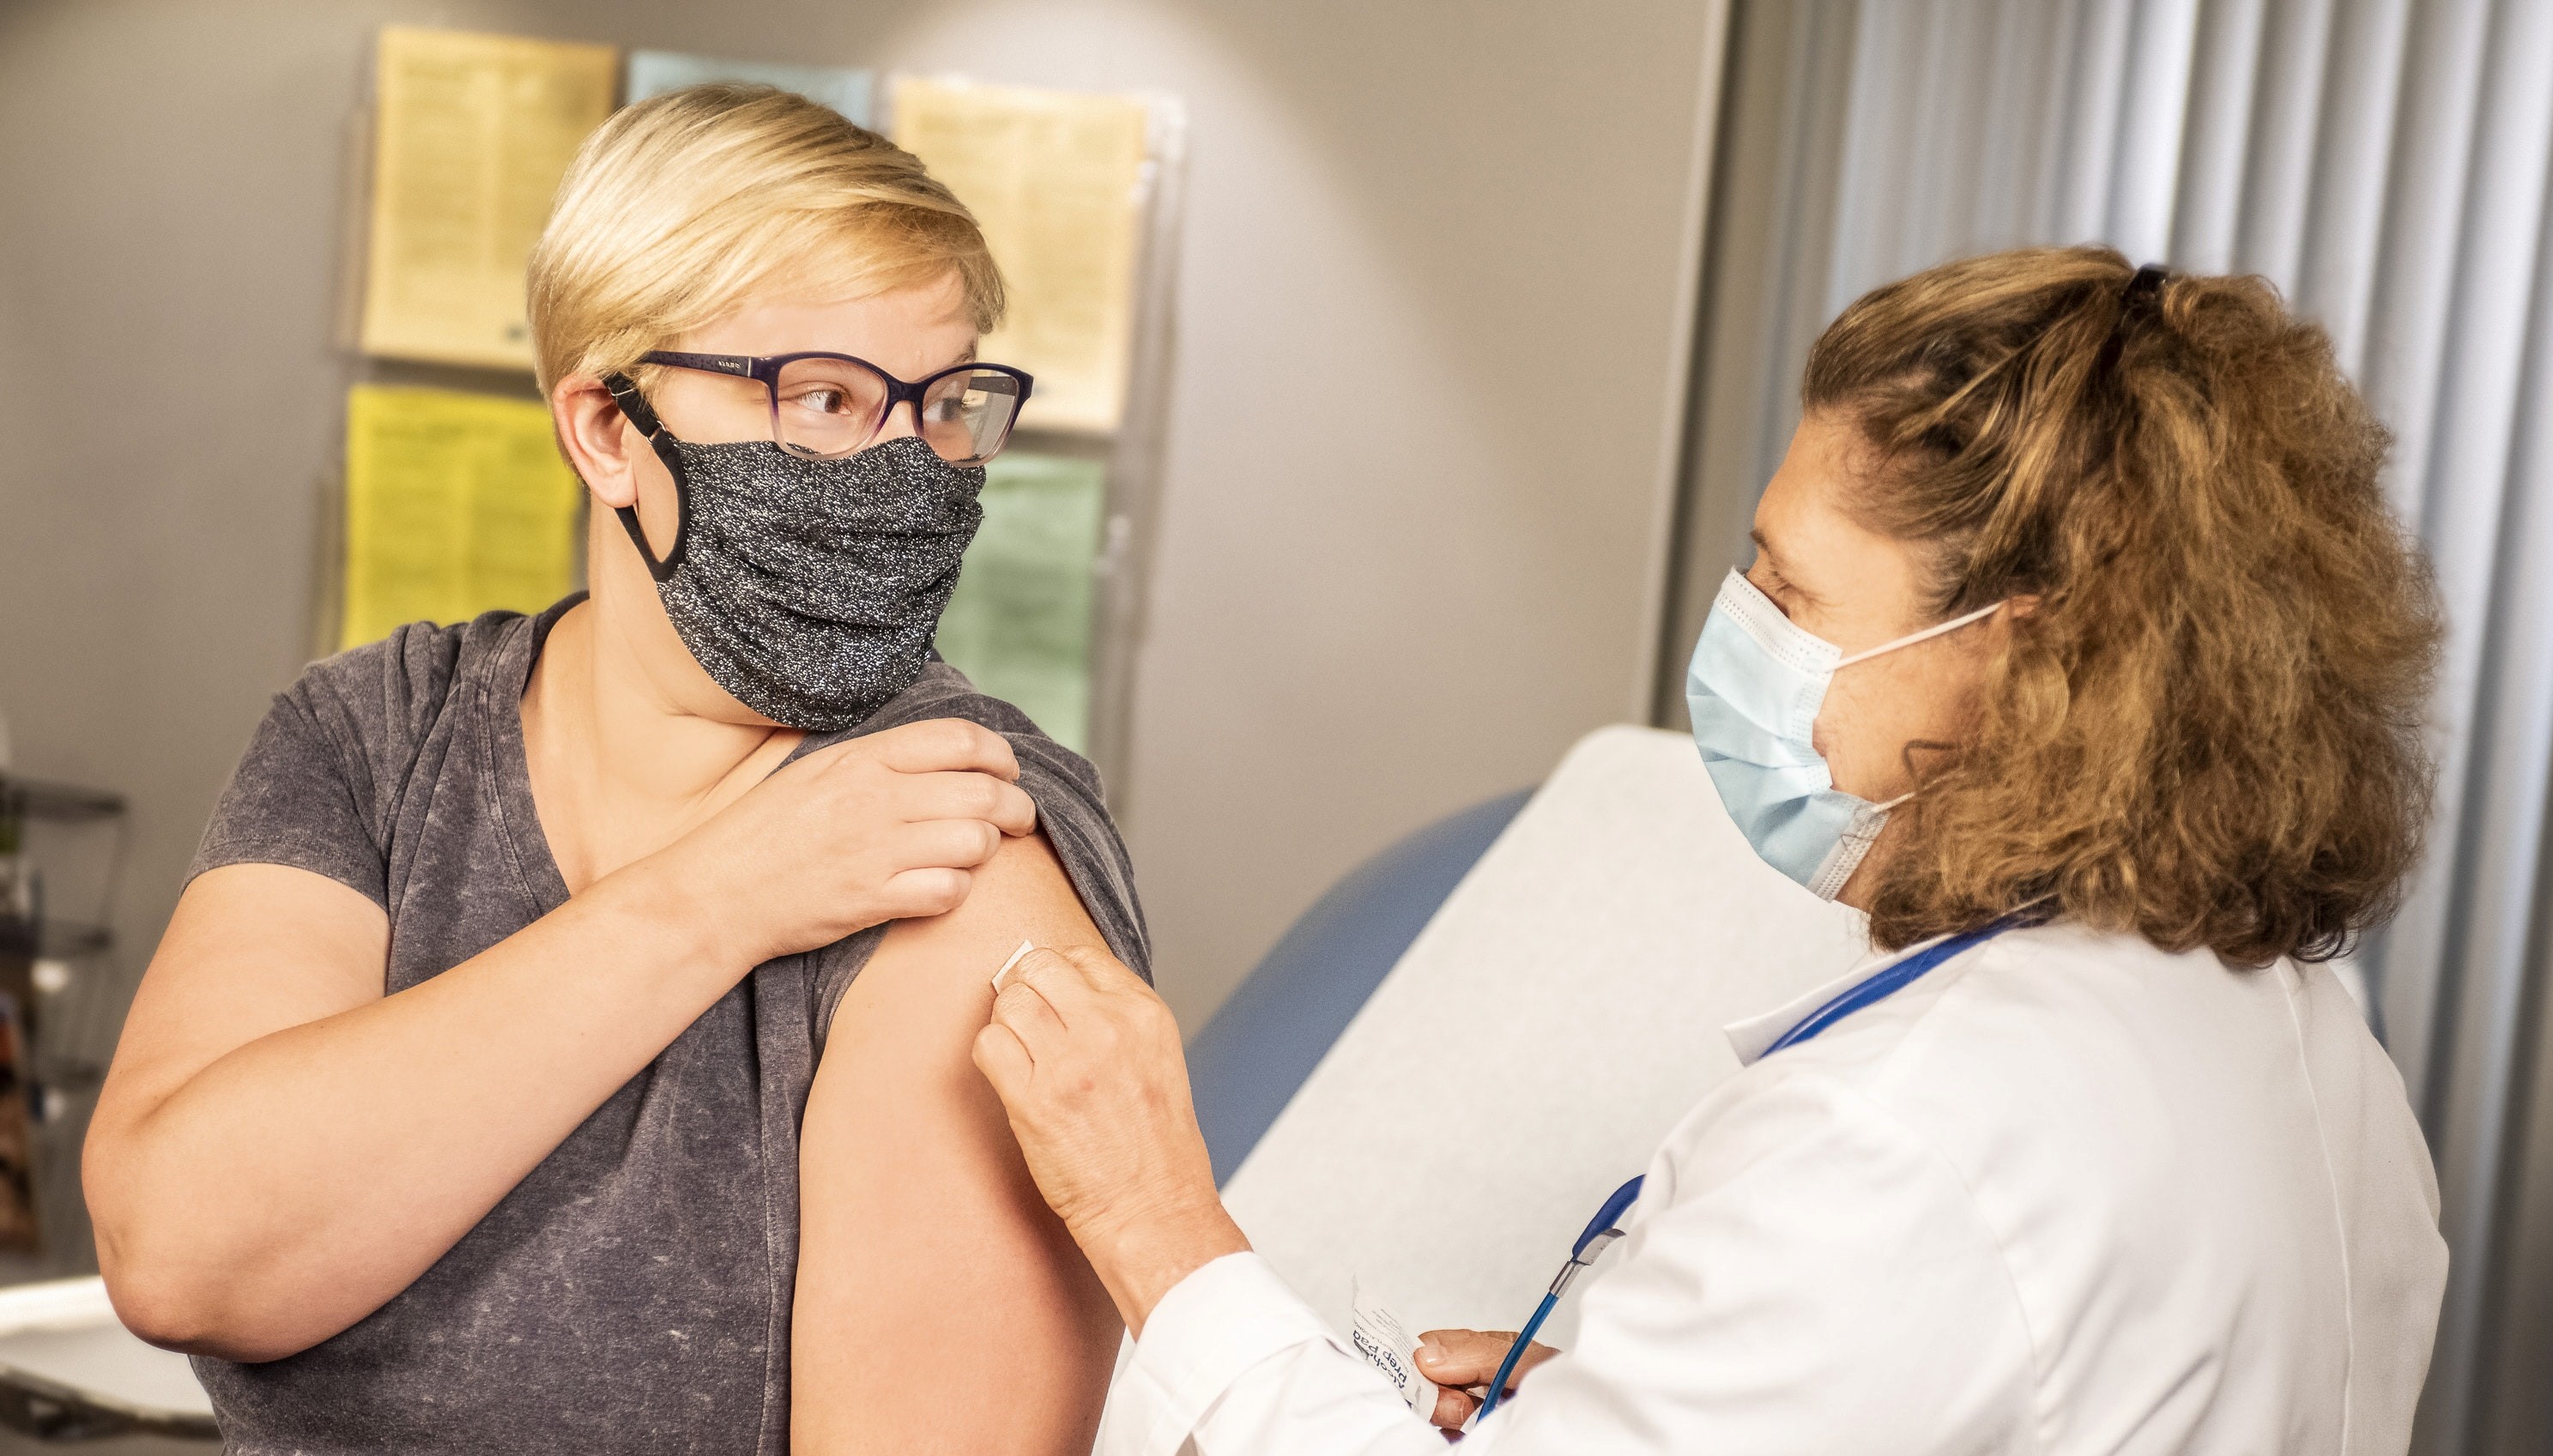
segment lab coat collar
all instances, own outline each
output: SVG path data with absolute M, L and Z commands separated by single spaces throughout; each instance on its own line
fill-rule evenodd
M 1942 935 L 1895 952 L 1873 950 L 1866 952 L 1844 971 L 1767 1011 L 1726 1024 L 1722 1030 L 1741 1066 L 1752 1064 L 1790 1030 L 1886 965 L 1949 939 Z

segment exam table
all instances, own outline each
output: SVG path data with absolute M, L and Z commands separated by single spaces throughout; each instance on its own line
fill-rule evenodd
M 100 1279 L 91 1277 L 0 1288 L 0 1451 L 37 1449 L 74 1441 L 99 1454 L 202 1450 L 218 1437 L 209 1401 L 183 1356 L 148 1345 L 118 1323 Z
M 1860 912 L 1817 899 L 1759 860 L 1727 817 L 1687 734 L 1618 725 L 1581 738 L 1538 789 L 1483 803 L 1420 831 L 1351 872 L 1293 926 L 1187 1049 L 1199 1117 L 1228 1205 L 1255 1246 L 1314 1307 L 1346 1329 L 1352 1279 L 1419 1327 L 1494 1327 L 1531 1308 L 1591 1208 L 1646 1163 L 1671 1126 L 1737 1064 L 1720 1028 L 1843 972 L 1866 949 Z M 1566 1305 L 1551 1337 L 1565 1345 L 1575 1328 Z

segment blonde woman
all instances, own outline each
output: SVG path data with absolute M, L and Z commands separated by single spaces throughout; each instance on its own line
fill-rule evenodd
M 2385 435 L 2335 367 L 2327 341 L 2257 280 L 2169 276 L 2091 249 L 2013 253 L 1948 265 L 1874 291 L 1843 312 L 1811 354 L 1801 425 L 1755 515 L 1755 560 L 1725 580 L 1687 676 L 1697 739 L 1723 804 L 1761 856 L 1804 888 L 1867 910 L 1875 953 L 1847 975 L 1727 1029 L 1746 1067 L 1696 1105 L 1647 1165 L 1619 1252 L 1586 1284 L 1580 1335 L 1560 1356 L 1501 1332 L 1433 1331 L 1415 1353 L 1443 1394 L 1415 1414 L 1259 1261 L 1215 1198 L 1166 1014 L 1141 981 L 1086 948 L 1025 960 L 976 1046 L 1037 1176 L 1140 1336 L 1101 1450 L 1123 1456 L 1422 1456 L 1497 1396 L 1462 1447 L 1489 1456 L 1696 1453 L 2400 1453 L 2406 1446 L 2445 1280 L 2432 1169 L 2398 1077 L 2325 961 L 2386 914 L 2416 850 L 2430 784 L 2418 737 L 2437 624 L 2424 571 L 2378 489 Z
M 811 102 L 763 88 L 698 87 L 626 109 L 585 145 L 533 260 L 529 307 L 539 373 L 565 452 L 593 496 L 589 597 L 445 627 L 422 622 L 313 667 L 274 705 L 221 803 L 127 1026 L 87 1146 L 87 1184 L 107 1284 L 128 1325 L 192 1353 L 234 1452 L 1062 1452 L 1086 1450 L 1120 1326 L 1086 1265 L 1038 1198 L 967 1053 L 993 970 L 1023 938 L 1102 948 L 1141 967 L 1146 942 L 1126 860 L 1089 767 L 927 652 L 978 510 L 974 493 L 1033 382 L 974 353 L 1002 308 L 998 276 L 968 213 L 909 156 Z

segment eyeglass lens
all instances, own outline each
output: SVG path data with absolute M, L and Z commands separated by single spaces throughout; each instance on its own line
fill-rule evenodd
M 808 455 L 836 456 L 864 448 L 882 426 L 888 388 L 881 376 L 852 362 L 822 358 L 792 360 L 779 371 L 776 393 L 778 440 L 782 445 Z M 973 463 L 996 453 L 1008 435 L 1020 404 L 1019 384 L 1012 376 L 989 370 L 964 370 L 941 378 L 931 383 L 920 410 L 919 434 L 941 457 L 953 463 Z

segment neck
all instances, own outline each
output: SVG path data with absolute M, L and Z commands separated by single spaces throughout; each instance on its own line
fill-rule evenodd
M 709 717 L 686 705 L 651 673 L 625 614 L 599 597 L 577 605 L 552 627 L 527 685 L 521 709 L 527 758 L 544 832 L 572 891 L 667 844 L 740 795 L 783 760 L 803 734 L 773 726 Z

